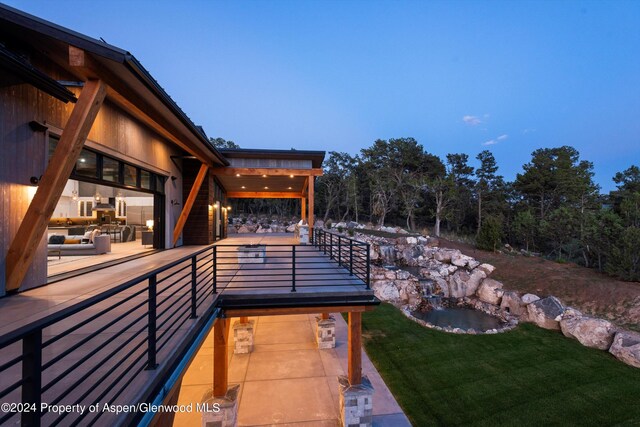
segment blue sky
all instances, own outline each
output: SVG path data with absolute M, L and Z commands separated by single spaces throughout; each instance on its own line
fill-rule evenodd
M 131 51 L 196 123 L 203 125 L 208 134 L 234 140 L 245 148 L 290 148 L 358 152 L 378 138 L 414 137 L 430 152 L 442 157 L 451 152 L 465 152 L 472 158 L 485 148 L 496 155 L 501 173 L 512 180 L 535 148 L 571 145 L 595 165 L 596 181 L 606 190 L 613 189 L 612 174 L 640 161 L 640 1 L 391 1 L 105 1 L 29 1 L 5 0 L 7 4 Z

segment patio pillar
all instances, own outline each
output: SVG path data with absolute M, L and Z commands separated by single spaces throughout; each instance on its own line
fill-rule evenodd
M 307 217 L 306 212 L 306 197 L 302 197 L 301 200 L 301 220 L 306 220 Z
M 308 196 L 309 200 L 308 205 L 308 213 L 309 235 L 313 239 L 314 216 L 314 182 L 315 176 L 309 176 L 308 191 Z
M 251 353 L 253 349 L 254 327 L 255 322 L 247 317 L 240 317 L 239 321 L 234 322 L 233 327 L 234 354 L 246 354 Z
M 230 321 L 225 318 L 218 318 L 214 325 L 214 350 L 213 361 L 214 365 L 213 378 L 213 388 L 205 393 L 202 400 L 204 409 L 202 413 L 202 425 L 214 425 L 222 427 L 236 427 L 237 423 L 239 384 L 228 388 L 228 337 Z
M 335 319 L 328 313 L 322 313 L 320 317 L 316 317 L 316 338 L 317 344 L 319 349 L 326 349 L 335 348 L 336 344 L 335 325 Z
M 372 419 L 373 415 L 372 406 L 372 401 L 374 390 L 368 378 L 362 375 L 361 323 L 361 312 L 349 312 L 348 329 L 348 376 L 338 376 L 340 396 L 340 413 L 342 425 L 346 427 L 351 425 L 366 426 L 372 426 Z

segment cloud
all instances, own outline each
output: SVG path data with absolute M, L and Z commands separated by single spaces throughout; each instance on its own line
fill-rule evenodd
M 462 119 L 466 124 L 471 126 L 475 126 L 481 123 L 482 123 L 482 121 L 479 117 L 471 115 L 464 115 Z
M 485 146 L 489 146 L 498 144 L 498 143 L 507 139 L 508 139 L 508 135 L 506 134 L 502 134 L 496 138 L 486 141 L 481 145 Z

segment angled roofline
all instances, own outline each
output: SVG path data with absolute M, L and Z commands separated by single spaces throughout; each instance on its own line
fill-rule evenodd
M 326 151 L 304 150 L 297 150 L 293 149 L 289 150 L 275 149 L 247 149 L 239 148 L 237 149 L 219 149 L 220 153 L 229 158 L 259 158 L 302 159 L 311 160 L 314 168 L 321 168 L 326 154 Z
M 59 25 L 19 10 L 0 2 L 0 20 L 5 20 L 82 49 L 88 52 L 122 64 L 146 86 L 191 132 L 195 136 L 225 165 L 229 165 L 228 161 L 209 141 L 206 137 L 177 104 L 142 65 L 130 52 Z

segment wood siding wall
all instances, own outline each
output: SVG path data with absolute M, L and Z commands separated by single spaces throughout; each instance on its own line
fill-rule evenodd
M 214 184 L 212 174 L 209 172 L 201 186 L 182 233 L 182 245 L 205 245 L 213 243 L 214 211 L 208 207 L 214 203 Z M 185 160 L 183 166 L 183 196 L 182 205 L 183 205 L 193 185 L 200 166 L 200 162 L 189 160 Z
M 31 176 L 40 177 L 45 170 L 48 150 L 48 136 L 46 132 L 33 131 L 28 124 L 32 121 L 46 122 L 54 133 L 63 128 L 75 104 L 66 104 L 28 85 L 20 82 L 3 72 L 0 76 L 0 297 L 5 291 L 5 256 L 29 204 L 29 181 Z M 167 202 L 165 208 L 166 218 L 165 239 L 169 248 L 170 237 L 180 206 L 172 207 L 169 200 L 182 200 L 182 186 L 181 173 L 169 156 L 184 154 L 181 150 L 163 139 L 150 129 L 107 100 L 101 109 L 88 137 L 92 147 L 141 166 L 150 166 L 158 172 L 178 177 L 175 181 L 168 178 L 165 190 Z M 42 239 L 37 256 L 21 286 L 22 290 L 46 284 L 47 256 L 46 239 Z M 39 68 L 57 79 L 74 79 L 49 65 L 46 71 L 43 66 Z

